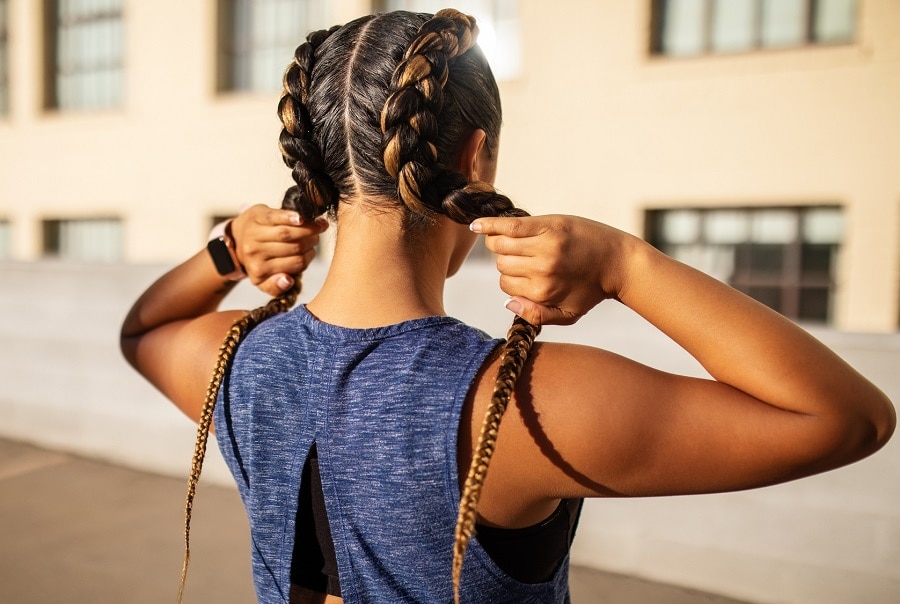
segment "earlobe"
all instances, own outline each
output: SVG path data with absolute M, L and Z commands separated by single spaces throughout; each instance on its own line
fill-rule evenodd
M 466 138 L 460 148 L 458 164 L 457 168 L 466 178 L 470 182 L 479 180 L 479 175 L 483 170 L 481 164 L 482 153 L 486 140 L 486 134 L 484 130 L 480 129 L 476 129 L 470 134 Z

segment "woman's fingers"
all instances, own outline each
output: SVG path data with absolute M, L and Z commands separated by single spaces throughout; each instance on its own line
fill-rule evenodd
M 275 297 L 286 291 L 292 287 L 294 283 L 294 278 L 287 274 L 282 273 L 271 276 L 257 285 L 258 288 L 270 296 Z
M 302 224 L 302 220 L 298 212 L 292 210 L 288 210 L 277 208 L 272 208 L 263 204 L 255 204 L 244 210 L 239 216 L 263 226 L 268 226 L 291 225 L 298 226 Z
M 523 299 L 523 318 L 554 324 L 571 324 L 616 289 L 607 290 L 603 286 L 604 277 L 614 284 L 619 283 L 616 241 L 621 239 L 621 233 L 602 224 L 573 217 L 552 215 L 515 218 L 480 218 L 469 226 L 475 232 L 485 234 L 485 245 L 497 255 L 497 268 L 501 275 L 500 288 L 510 296 Z
M 294 277 L 307 268 L 315 256 L 315 247 L 319 241 L 319 235 L 329 227 L 324 217 L 305 223 L 296 211 L 272 208 L 259 203 L 246 209 L 232 221 L 231 229 L 236 248 L 237 255 L 251 282 L 269 295 L 278 295 L 293 285 Z
M 515 218 L 497 217 L 486 217 L 477 219 L 470 224 L 470 229 L 474 232 L 489 235 L 501 235 L 516 239 L 538 236 L 548 228 L 547 222 L 552 217 L 542 216 L 528 216 Z
M 518 297 L 511 297 L 505 304 L 506 308 L 534 325 L 570 325 L 575 323 L 582 316 L 556 307 L 544 306 L 536 303 L 526 298 Z
M 280 274 L 289 275 L 298 275 L 308 267 L 316 255 L 315 247 L 304 250 L 300 250 L 290 254 L 282 254 L 269 257 L 255 256 L 248 259 L 245 269 L 251 282 L 255 285 L 259 285 L 272 277 Z

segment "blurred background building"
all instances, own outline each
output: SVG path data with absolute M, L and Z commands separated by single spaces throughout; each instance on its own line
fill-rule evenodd
M 115 349 L 116 327 L 133 297 L 163 268 L 201 248 L 211 224 L 248 203 L 278 204 L 290 178 L 277 150 L 278 120 L 275 114 L 282 71 L 305 33 L 371 12 L 404 8 L 431 12 L 449 3 L 480 18 L 481 43 L 495 68 L 505 105 L 498 187 L 532 213 L 575 212 L 643 236 L 668 253 L 710 273 L 809 327 L 898 400 L 900 293 L 900 0 L 455 0 L 0 0 L 0 306 L 1 311 L 0 434 L 178 473 L 185 467 L 193 437 L 177 416 L 164 415 L 158 396 L 128 372 Z M 867 463 L 870 471 L 746 499 L 707 499 L 705 505 L 668 503 L 685 534 L 673 534 L 624 508 L 583 526 L 579 562 L 707 588 L 759 601 L 900 601 L 900 486 L 877 478 L 900 467 L 896 446 Z M 775 551 L 751 529 L 732 534 L 722 526 L 779 515 L 785 531 L 803 524 L 806 536 Z M 617 341 L 643 359 L 664 366 L 678 354 L 638 328 Z M 457 280 L 457 288 L 497 287 L 485 254 L 477 253 Z M 507 317 L 469 308 L 461 293 L 457 314 L 503 326 Z M 832 526 L 848 537 L 823 548 L 814 535 Z M 580 332 L 618 337 L 614 326 L 586 322 Z M 180 464 L 167 461 L 174 438 Z M 628 504 L 628 509 L 655 510 L 652 503 Z M 593 529 L 614 518 L 618 528 Z M 634 325 L 614 313 L 615 324 Z
M 896 331 L 900 308 L 900 5 L 890 0 L 691 0 L 612 2 L 566 0 L 552 4 L 515 0 L 461 0 L 456 6 L 480 16 L 482 42 L 495 67 L 506 104 L 499 186 L 531 212 L 574 211 L 643 235 L 670 254 L 706 270 L 791 317 L 855 331 Z M 375 10 L 402 8 L 431 11 L 443 4 L 430 0 L 213 0 L 140 2 L 124 0 L 0 0 L 0 257 L 16 260 L 51 258 L 114 262 L 171 262 L 197 247 L 215 217 L 232 214 L 244 203 L 277 204 L 289 178 L 274 143 L 280 126 L 274 112 L 285 62 L 304 33 Z

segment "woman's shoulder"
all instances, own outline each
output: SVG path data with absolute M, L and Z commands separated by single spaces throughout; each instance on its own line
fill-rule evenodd
M 623 363 L 634 364 L 621 356 L 604 349 L 586 345 L 560 342 L 535 342 L 532 347 L 524 364 L 519 382 L 523 385 L 516 388 L 516 396 L 524 395 L 526 389 L 549 389 L 548 394 L 563 394 L 613 374 L 622 367 Z M 483 378 L 489 381 L 496 375 L 501 363 L 501 356 L 497 354 L 486 359 L 482 372 Z

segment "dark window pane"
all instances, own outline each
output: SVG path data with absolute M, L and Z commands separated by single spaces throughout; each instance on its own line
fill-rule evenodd
M 802 244 L 802 273 L 804 277 L 813 276 L 824 278 L 829 278 L 832 273 L 832 269 L 835 246 L 824 244 L 807 244 Z
M 779 274 L 783 271 L 786 246 L 777 244 L 750 244 L 750 265 L 749 267 L 752 274 Z
M 802 288 L 800 291 L 800 297 L 798 315 L 798 319 L 824 322 L 829 319 L 830 297 L 830 293 L 828 289 L 824 288 Z
M 750 244 L 746 243 L 735 245 L 735 274 L 745 277 L 749 276 L 751 263 Z

